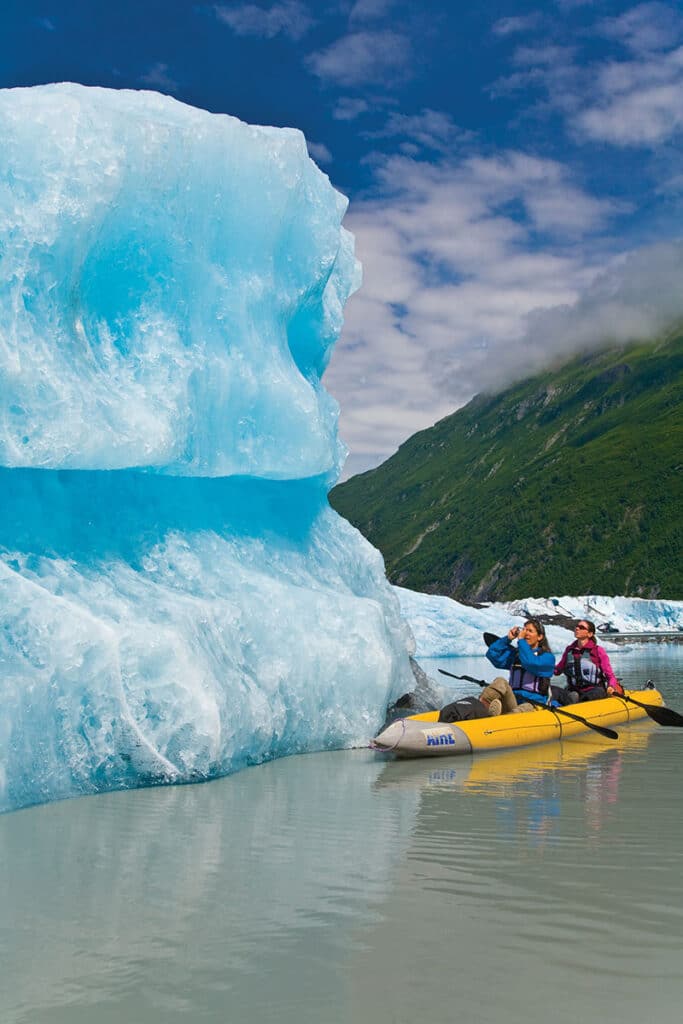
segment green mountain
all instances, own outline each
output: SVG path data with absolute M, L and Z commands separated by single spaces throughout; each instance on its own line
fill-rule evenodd
M 332 506 L 355 525 L 383 553 L 390 581 L 420 591 L 444 594 L 470 602 L 560 594 L 596 593 L 683 599 L 682 541 L 683 499 L 683 327 L 655 343 L 641 343 L 581 356 L 565 365 L 516 384 L 500 394 L 475 397 L 467 406 L 407 440 L 387 462 L 336 487 L 329 496 Z

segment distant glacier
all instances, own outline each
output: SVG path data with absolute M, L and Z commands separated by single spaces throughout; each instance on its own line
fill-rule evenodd
M 427 658 L 482 655 L 484 651 L 482 636 L 483 631 L 495 632 L 502 636 L 513 624 L 521 624 L 527 617 L 544 616 L 575 618 L 587 617 L 598 625 L 610 625 L 620 632 L 683 631 L 683 602 L 595 595 L 554 598 L 530 598 L 476 607 L 466 605 L 444 596 L 424 594 L 396 587 L 403 614 L 415 638 L 417 656 Z M 548 639 L 554 650 L 560 653 L 573 637 L 572 632 L 559 625 L 547 625 Z M 609 650 L 616 647 L 609 639 L 609 634 L 601 633 L 599 642 Z

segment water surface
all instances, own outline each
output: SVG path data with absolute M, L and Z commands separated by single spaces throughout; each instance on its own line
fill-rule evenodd
M 617 744 L 593 735 L 549 745 L 470 759 L 398 762 L 362 750 L 288 758 L 205 785 L 100 795 L 0 816 L 0 1020 L 5 1024 L 174 1024 L 181 1021 L 340 1022 L 371 1020 L 385 1024 L 443 1017 L 472 1024 L 598 1021 L 678 1023 L 683 995 L 683 908 L 680 875 L 683 829 L 678 771 L 683 750 L 683 730 L 663 729 L 647 721 L 621 729 Z M 612 660 L 628 686 L 650 676 L 660 683 L 671 705 L 683 712 L 683 647 L 650 647 L 617 654 Z

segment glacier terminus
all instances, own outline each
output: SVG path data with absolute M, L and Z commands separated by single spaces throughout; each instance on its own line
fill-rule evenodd
M 378 553 L 328 506 L 327 491 L 337 480 L 346 453 L 337 435 L 337 405 L 320 382 L 342 324 L 344 304 L 361 279 L 351 236 L 341 225 L 347 203 L 310 159 L 299 131 L 252 126 L 151 93 L 60 85 L 0 90 L 0 685 L 0 810 L 108 789 L 207 779 L 281 755 L 364 743 L 381 725 L 387 704 L 413 685 L 408 655 L 412 641 Z

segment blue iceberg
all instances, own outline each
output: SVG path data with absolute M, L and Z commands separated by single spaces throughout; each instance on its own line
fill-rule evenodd
M 360 280 L 351 237 L 341 225 L 347 203 L 308 157 L 304 137 L 294 130 L 247 126 L 234 118 L 202 112 L 156 94 L 63 85 L 0 91 L 0 594 L 0 810 L 106 789 L 206 779 L 281 755 L 363 743 L 380 727 L 388 703 L 413 685 L 408 655 L 411 639 L 378 553 L 326 502 L 346 454 L 337 434 L 337 407 L 320 382 L 342 324 L 343 305 Z

